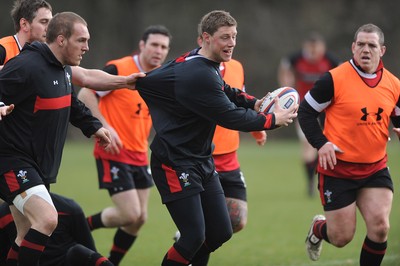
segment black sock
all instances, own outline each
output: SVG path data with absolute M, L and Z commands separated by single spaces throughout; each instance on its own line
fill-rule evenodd
M 203 257 L 196 258 L 198 259 L 192 261 L 192 266 L 207 266 L 208 264 L 209 259 L 210 257 L 210 253 L 209 253 L 205 255 L 201 256 Z
M 93 215 L 86 218 L 90 229 L 93 230 L 104 227 L 104 225 L 101 219 L 101 213 L 103 212 L 99 212 L 99 213 Z
M 315 192 L 316 186 L 315 188 L 315 184 L 316 166 L 318 161 L 316 160 L 312 162 L 308 162 L 304 163 L 305 169 L 306 169 L 308 188 L 308 194 L 311 196 L 313 196 Z
M 315 236 L 319 238 L 319 239 L 323 239 L 327 242 L 330 243 L 329 238 L 328 240 L 327 229 L 326 221 L 322 220 L 320 221 L 315 222 L 313 231 Z
M 378 243 L 374 242 L 367 237 L 366 237 L 363 244 L 360 257 L 360 266 L 377 266 L 381 265 L 381 263 L 386 252 L 387 245 L 387 241 L 386 241 L 382 243 Z
M 200 248 L 196 253 L 191 262 L 193 266 L 207 266 L 211 251 L 208 247 L 205 241 L 202 246 Z
M 10 249 L 7 256 L 6 263 L 7 266 L 17 266 L 18 264 L 18 260 L 19 246 L 14 242 L 10 248 Z
M 118 228 L 114 237 L 114 240 L 112 248 L 110 252 L 109 260 L 116 265 L 118 265 L 126 253 L 133 244 L 136 239 L 136 236 L 131 235 L 123 231 L 122 229 Z
M 50 236 L 43 234 L 36 230 L 31 228 L 25 236 L 22 242 L 19 250 L 18 259 L 18 266 L 29 266 L 38 265 L 38 261 L 44 250 L 46 244 Z

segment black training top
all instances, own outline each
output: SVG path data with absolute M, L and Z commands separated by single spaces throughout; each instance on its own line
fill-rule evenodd
M 71 86 L 71 67 L 62 65 L 56 58 L 47 45 L 43 43 L 35 42 L 31 45 L 26 45 L 18 56 L 11 59 L 0 72 L 0 101 L 7 105 L 15 104 L 15 108 L 11 114 L 3 118 L 0 125 L 0 174 L 19 167 L 34 167 L 41 173 L 45 183 L 54 183 L 59 169 L 63 148 L 67 134 L 68 122 L 81 129 L 88 138 L 97 131 L 102 125 L 78 99 Z
M 148 106 L 151 114 L 156 134 L 150 147 L 154 155 L 158 157 L 161 161 L 170 165 L 193 165 L 201 163 L 211 158 L 212 150 L 212 139 L 216 124 L 231 129 L 243 131 L 257 131 L 274 128 L 275 122 L 274 115 L 259 113 L 252 110 L 257 99 L 238 89 L 235 89 L 224 83 L 219 70 L 219 63 L 209 60 L 198 54 L 198 48 L 148 73 L 146 77 L 142 78 L 137 81 L 136 87 Z

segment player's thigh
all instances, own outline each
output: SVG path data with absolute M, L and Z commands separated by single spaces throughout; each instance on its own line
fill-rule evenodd
M 53 204 L 39 195 L 34 195 L 29 198 L 24 207 L 24 213 L 31 223 L 33 228 L 45 234 L 50 235 L 53 231 L 57 225 L 58 219 L 58 215 L 56 210 Z
M 17 236 L 17 244 L 21 244 L 20 243 L 30 228 L 31 227 L 31 223 L 30 223 L 28 218 L 23 215 L 14 205 L 10 205 L 10 210 L 12 214 L 17 230 L 18 235 Z
M 368 233 L 375 234 L 382 234 L 382 229 L 384 234 L 386 234 L 389 226 L 389 216 L 391 211 L 393 198 L 393 192 L 388 188 L 364 188 L 360 190 L 357 200 L 357 204 L 360 211 L 365 221 L 367 228 Z
M 342 243 L 346 244 L 351 241 L 355 233 L 356 227 L 356 204 L 355 202 L 351 204 L 339 209 L 329 211 L 325 211 L 325 215 L 326 219 L 328 236 L 332 243 Z
M 115 206 L 122 211 L 124 211 L 128 212 L 132 210 L 140 210 L 140 202 L 138 194 L 136 189 L 128 189 L 130 190 L 123 191 L 112 195 L 111 198 Z
M 140 206 L 142 210 L 142 212 L 146 212 L 147 213 L 148 204 L 149 200 L 150 192 L 150 188 L 145 188 L 147 189 L 136 189 L 139 200 Z

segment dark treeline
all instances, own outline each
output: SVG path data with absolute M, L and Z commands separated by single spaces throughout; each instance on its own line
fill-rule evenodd
M 197 25 L 202 15 L 214 9 L 222 9 L 230 12 L 238 21 L 238 38 L 234 56 L 244 64 L 246 75 L 246 89 L 257 97 L 263 96 L 266 92 L 277 88 L 276 70 L 281 57 L 299 48 L 303 36 L 312 30 L 321 32 L 326 39 L 330 50 L 343 61 L 351 57 L 351 44 L 355 30 L 362 24 L 372 22 L 381 27 L 384 31 L 387 50 L 384 60 L 385 66 L 395 74 L 400 75 L 398 59 L 400 58 L 400 17 L 398 13 L 400 1 L 384 0 L 379 1 L 365 0 L 250 0 L 243 1 L 225 0 L 216 1 L 212 0 L 195 1 L 181 0 L 83 0 L 51 1 L 54 13 L 65 11 L 72 11 L 79 14 L 87 20 L 91 34 L 90 49 L 82 61 L 82 66 L 90 68 L 101 68 L 106 61 L 126 55 L 136 50 L 143 29 L 152 24 L 163 24 L 169 28 L 173 36 L 171 50 L 168 58 L 171 59 L 196 46 Z M 14 33 L 12 22 L 9 13 L 12 6 L 12 0 L 0 0 L 0 36 L 10 35 Z

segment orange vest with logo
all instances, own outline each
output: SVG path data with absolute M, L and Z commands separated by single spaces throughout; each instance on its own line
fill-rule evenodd
M 20 53 L 20 50 L 17 42 L 14 37 L 15 36 L 8 36 L 0 39 L 0 45 L 1 45 L 5 48 L 6 52 L 6 56 L 3 64 L 5 64 L 7 61 L 16 56 Z
M 213 141 L 215 148 L 212 155 L 226 154 L 235 151 L 239 148 L 239 132 L 221 127 L 217 126 L 214 134 Z M 229 61 L 223 63 L 224 71 L 223 70 L 224 75 L 223 77 L 224 81 L 232 87 L 240 89 L 244 89 L 244 73 L 243 66 L 236 60 L 232 59 Z
M 389 135 L 388 129 L 390 120 L 390 116 L 395 107 L 400 95 L 400 83 L 397 77 L 384 68 L 382 77 L 377 86 L 372 88 L 367 85 L 348 61 L 340 66 L 330 71 L 333 79 L 334 89 L 334 96 L 332 99 L 332 103 L 326 110 L 326 116 L 324 132 L 329 141 L 337 145 L 345 153 L 336 153 L 337 158 L 346 162 L 361 163 L 371 163 L 376 162 L 384 158 L 386 154 L 386 146 Z
M 148 108 L 144 101 L 140 96 L 138 92 L 130 89 L 120 89 L 111 91 L 110 93 L 100 98 L 99 104 L 99 108 L 102 114 L 107 121 L 117 132 L 123 144 L 124 149 L 131 151 L 147 153 L 148 149 L 148 139 L 151 129 L 152 123 Z M 118 75 L 126 76 L 135 73 L 140 72 L 139 68 L 135 63 L 132 56 L 128 56 L 120 59 L 109 61 L 107 65 L 113 64 L 117 67 Z

